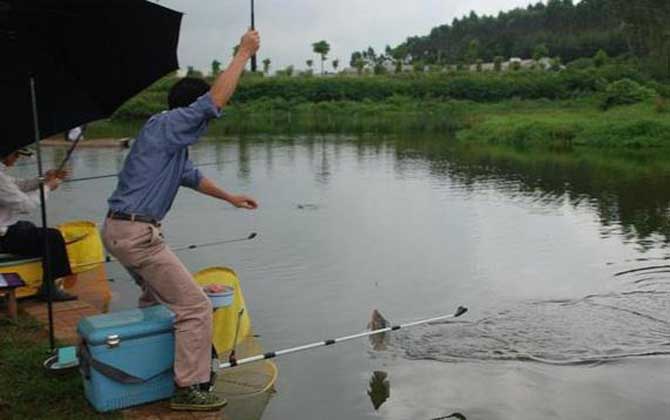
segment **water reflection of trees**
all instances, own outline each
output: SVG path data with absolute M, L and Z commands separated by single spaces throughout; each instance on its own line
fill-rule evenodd
M 245 138 L 241 137 L 238 143 L 238 178 L 243 179 L 241 180 L 249 181 L 251 177 L 250 157 L 249 152 L 249 143 Z
M 666 246 L 670 241 L 670 152 L 653 151 L 606 151 L 600 150 L 556 151 L 522 150 L 498 146 L 459 145 L 449 141 L 440 140 L 417 141 L 395 141 L 396 156 L 399 161 L 420 157 L 428 162 L 432 176 L 445 178 L 466 191 L 474 192 L 484 186 L 495 189 L 509 195 L 522 195 L 546 205 L 563 205 L 566 201 L 575 206 L 587 206 L 595 211 L 603 227 L 603 236 L 618 229 L 627 240 L 635 241 L 644 249 L 654 246 L 653 235 L 661 235 Z

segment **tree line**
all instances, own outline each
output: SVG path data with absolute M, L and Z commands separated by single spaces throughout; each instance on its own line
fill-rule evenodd
M 387 46 L 383 53 L 376 53 L 372 48 L 352 53 L 350 64 L 354 67 L 369 64 L 373 66 L 385 60 L 392 60 L 397 63 L 439 65 L 475 64 L 479 61 L 493 61 L 498 57 L 509 57 L 531 58 L 539 55 L 558 58 L 565 63 L 584 57 L 593 57 L 600 49 L 611 56 L 628 55 L 646 60 L 655 67 L 656 73 L 670 77 L 670 0 L 583 0 L 577 4 L 572 0 L 549 0 L 546 4 L 542 2 L 505 12 L 500 12 L 497 16 L 479 15 L 475 12 L 447 24 L 434 28 L 427 36 L 412 36 L 396 47 Z

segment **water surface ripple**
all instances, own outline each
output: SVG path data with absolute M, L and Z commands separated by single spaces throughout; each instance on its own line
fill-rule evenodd
M 392 342 L 394 349 L 411 359 L 418 360 L 424 359 L 449 362 L 480 360 L 511 360 L 560 365 L 578 365 L 597 364 L 635 357 L 670 355 L 670 277 L 667 270 L 660 270 L 656 267 L 632 269 L 625 275 L 623 284 L 629 287 L 619 292 L 588 295 L 578 299 L 528 301 L 501 307 L 497 311 L 489 313 L 477 320 L 435 324 L 398 334 Z

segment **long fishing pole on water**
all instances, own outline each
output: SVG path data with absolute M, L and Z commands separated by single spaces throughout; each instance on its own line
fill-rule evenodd
M 221 245 L 232 243 L 252 240 L 259 235 L 255 232 L 251 232 L 248 236 L 241 238 L 218 241 L 199 244 L 194 244 L 176 248 L 170 249 L 174 252 L 178 252 Z M 116 262 L 119 260 L 111 256 L 107 255 L 104 260 L 77 264 L 72 266 L 73 268 L 77 268 L 81 267 L 98 265 Z
M 429 323 L 440 321 L 452 318 L 458 318 L 468 311 L 467 307 L 459 306 L 457 310 L 454 314 L 440 316 L 398 325 L 360 333 L 333 339 L 329 339 L 309 344 L 272 352 L 269 352 L 238 360 L 232 359 L 225 363 L 218 365 L 221 370 L 274 358 L 289 354 L 327 346 L 333 345 L 338 343 L 371 336 Z
M 65 183 L 70 183 L 86 181 L 118 177 L 118 173 L 110 174 L 78 178 L 70 179 L 63 181 Z M 197 167 L 213 166 L 221 164 L 234 163 L 234 160 L 226 160 L 224 161 L 220 161 L 204 163 L 196 164 L 192 166 Z

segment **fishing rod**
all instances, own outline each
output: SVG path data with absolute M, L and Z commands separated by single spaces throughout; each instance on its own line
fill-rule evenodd
M 71 183 L 85 181 L 86 181 L 109 178 L 118 177 L 118 174 L 106 174 L 108 175 L 104 175 L 85 177 L 77 178 L 64 180 L 63 182 L 66 183 Z
M 255 0 L 250 0 L 251 2 L 251 30 L 255 30 Z M 251 58 L 251 69 L 254 74 L 257 70 L 257 58 L 256 54 L 253 54 Z
M 70 159 L 73 153 L 83 136 L 81 136 L 75 140 L 66 153 L 65 157 L 62 161 L 57 170 L 59 172 L 63 170 Z M 15 167 L 32 166 L 36 165 L 37 163 L 29 162 L 31 163 L 26 163 L 19 165 L 15 165 Z
M 74 150 L 75 150 L 80 141 L 83 137 L 83 133 L 74 141 L 72 145 L 68 150 L 65 157 L 58 168 L 58 172 L 61 172 L 65 167 L 67 163 L 70 159 Z
M 179 252 L 201 248 L 209 247 L 226 244 L 245 241 L 252 240 L 259 235 L 255 232 L 251 232 L 248 236 L 241 238 L 206 243 L 189 245 L 172 249 L 170 249 L 174 252 Z M 74 268 L 97 265 L 110 263 L 119 261 L 118 259 L 111 256 L 107 255 L 104 260 L 77 264 L 71 267 Z
M 459 420 L 467 420 L 465 416 L 462 413 L 456 412 L 446 416 L 444 416 L 431 419 L 432 420 L 444 420 L 453 418 Z
M 114 174 L 110 174 L 95 176 L 77 178 L 66 180 L 65 179 L 64 183 L 70 183 L 86 181 L 102 179 L 118 177 L 118 173 Z M 195 167 L 213 166 L 226 163 L 233 163 L 233 160 L 228 160 L 224 161 L 220 161 L 197 164 L 192 165 Z
M 245 241 L 252 240 L 258 236 L 257 232 L 253 232 L 246 237 L 236 239 L 220 241 L 198 244 L 190 245 L 178 248 L 173 249 L 174 252 L 178 252 L 200 248 L 204 248 L 214 246 L 225 244 Z
M 238 360 L 232 359 L 225 363 L 221 363 L 219 366 L 220 369 L 226 369 L 242 365 L 261 361 L 278 357 L 289 354 L 326 346 L 333 345 L 337 343 L 380 334 L 420 325 L 452 318 L 458 318 L 468 311 L 467 307 L 459 306 L 457 310 L 454 314 L 440 316 L 399 325 L 388 327 L 333 339 L 330 339 L 300 346 L 262 354 Z

